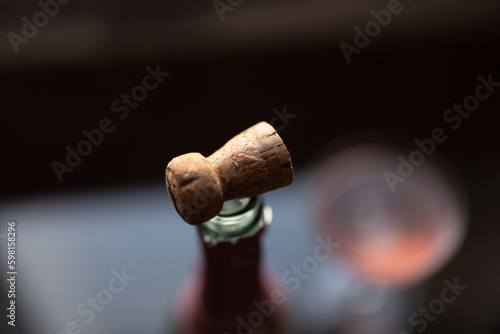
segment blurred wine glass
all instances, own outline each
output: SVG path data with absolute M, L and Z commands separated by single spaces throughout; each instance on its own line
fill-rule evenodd
M 361 274 L 379 279 L 391 285 L 406 285 L 421 281 L 442 267 L 455 253 L 463 240 L 466 228 L 466 207 L 460 184 L 452 176 L 454 172 L 442 168 L 430 161 L 414 167 L 414 172 L 408 177 L 399 176 L 398 169 L 401 162 L 397 157 L 409 153 L 387 146 L 366 144 L 348 148 L 327 159 L 318 169 L 313 182 L 312 203 L 315 219 L 321 230 L 335 236 L 335 240 L 343 245 L 340 252 Z M 391 175 L 397 175 L 402 181 L 391 184 Z
M 402 296 L 441 268 L 457 251 L 465 236 L 467 209 L 464 193 L 460 182 L 450 167 L 433 161 L 427 155 L 425 161 L 417 166 L 409 165 L 401 167 L 401 157 L 408 160 L 410 150 L 387 144 L 354 144 L 327 156 L 317 167 L 309 184 L 308 202 L 315 230 L 322 235 L 330 235 L 333 240 L 341 245 L 332 261 L 324 265 L 335 269 L 324 268 L 307 293 L 316 297 L 309 300 L 309 312 L 317 315 L 321 307 L 323 313 L 334 312 L 344 314 L 340 317 L 344 321 L 371 309 L 373 304 L 379 309 L 369 313 L 385 319 L 377 329 L 372 322 L 368 327 L 370 333 L 382 333 L 390 328 L 397 322 L 396 308 L 406 305 Z M 364 333 L 360 322 L 351 322 L 349 333 Z M 332 316 L 323 318 L 326 327 L 331 327 Z M 389 300 L 400 305 L 392 305 L 392 310 L 387 308 Z M 414 172 L 400 173 L 402 169 L 408 168 Z M 339 270 L 350 274 L 339 275 Z M 339 309 L 339 300 L 344 301 Z M 342 288 L 332 289 L 340 284 Z M 341 328 L 346 324 L 338 324 Z

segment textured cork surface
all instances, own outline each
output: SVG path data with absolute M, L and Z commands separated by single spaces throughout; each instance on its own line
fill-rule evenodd
M 168 191 L 177 211 L 186 222 L 194 225 L 202 223 L 212 218 L 220 212 L 224 201 L 237 198 L 256 196 L 275 189 L 289 185 L 293 182 L 293 169 L 290 154 L 276 130 L 266 122 L 261 122 L 244 131 L 231 139 L 221 148 L 207 158 L 198 153 L 189 153 L 172 159 L 165 172 Z

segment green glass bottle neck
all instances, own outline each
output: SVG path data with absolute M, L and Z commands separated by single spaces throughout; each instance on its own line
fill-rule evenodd
M 216 244 L 222 242 L 235 242 L 242 238 L 253 236 L 272 220 L 270 207 L 264 208 L 262 197 L 258 197 L 238 199 L 226 201 L 219 215 L 204 223 L 199 225 L 200 230 L 204 241 L 210 244 Z

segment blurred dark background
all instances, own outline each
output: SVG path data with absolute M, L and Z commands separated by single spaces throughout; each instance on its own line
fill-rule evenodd
M 434 128 L 443 126 L 443 112 L 473 93 L 480 75 L 500 81 L 500 3 L 496 1 L 436 1 L 424 0 L 402 1 L 403 12 L 392 16 L 391 23 L 347 64 L 339 45 L 342 41 L 353 45 L 354 27 L 362 27 L 373 18 L 369 11 L 386 9 L 388 1 L 265 1 L 245 0 L 231 12 L 226 11 L 222 23 L 211 1 L 186 2 L 162 1 L 73 1 L 60 7 L 55 17 L 15 53 L 7 36 L 0 43 L 2 164 L 0 196 L 4 198 L 101 186 L 148 182 L 164 182 L 163 172 L 170 159 L 183 153 L 196 151 L 209 155 L 235 134 L 261 120 L 271 121 L 274 108 L 296 115 L 280 134 L 290 150 L 296 170 L 306 170 L 317 153 L 338 136 L 371 129 L 402 135 L 402 144 L 410 146 L 415 138 L 428 138 Z M 430 333 L 461 332 L 463 328 L 480 333 L 493 332 L 500 315 L 499 263 L 500 255 L 498 212 L 500 157 L 498 153 L 499 136 L 500 88 L 454 131 L 439 149 L 463 179 L 470 200 L 471 214 L 469 234 L 459 255 L 426 284 L 430 296 L 439 294 L 444 277 L 467 277 L 470 288 L 455 307 L 449 309 L 426 331 Z M 84 138 L 81 131 L 96 128 L 102 118 L 110 118 L 117 127 L 60 183 L 51 166 L 54 160 L 64 163 L 67 144 L 74 148 Z M 171 74 L 122 120 L 110 108 L 111 102 L 141 83 L 148 66 L 157 66 Z M 13 32 L 20 34 L 23 16 L 31 18 L 41 7 L 34 1 L 5 0 L 0 2 L 0 26 L 4 35 Z
M 74 1 L 60 7 L 59 13 L 26 44 L 21 44 L 16 55 L 7 38 L 3 38 L 0 65 L 2 76 L 2 132 L 4 156 L 2 193 L 56 190 L 86 185 L 161 178 L 170 158 L 187 151 L 198 151 L 208 155 L 229 137 L 260 120 L 270 120 L 274 115 L 271 109 L 287 106 L 288 112 L 299 116 L 281 134 L 291 148 L 295 164 L 303 165 L 318 148 L 337 136 L 359 130 L 376 128 L 406 134 L 409 139 L 428 137 L 432 129 L 441 125 L 444 111 L 474 92 L 478 75 L 500 77 L 498 3 L 487 1 L 418 1 L 401 3 L 403 9 L 360 54 L 353 54 L 351 64 L 347 63 L 339 46 L 342 41 L 353 44 L 354 28 L 373 20 L 369 12 L 386 8 L 386 1 L 370 2 L 316 1 L 243 2 L 221 22 L 211 3 L 154 2 Z M 482 176 L 497 169 L 498 157 L 492 150 L 496 142 L 496 123 L 500 98 L 494 93 L 439 149 L 462 170 L 474 174 L 473 168 L 480 168 Z M 117 128 L 60 184 L 51 167 L 53 161 L 64 162 L 66 145 L 75 146 L 83 137 L 81 130 L 95 128 L 104 117 L 111 118 Z M 122 121 L 110 109 L 111 102 L 141 83 L 148 65 L 154 68 L 157 64 L 171 75 Z M 35 2 L 3 1 L 2 20 L 3 31 L 20 33 L 23 17 L 41 10 Z

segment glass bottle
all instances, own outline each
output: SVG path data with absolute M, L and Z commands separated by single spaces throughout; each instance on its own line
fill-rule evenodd
M 195 273 L 185 285 L 179 297 L 177 305 L 177 314 L 178 332 L 182 334 L 280 334 L 283 315 L 283 304 L 286 298 L 284 290 L 279 288 L 278 280 L 271 274 L 263 274 L 260 267 L 261 257 L 261 237 L 272 218 L 271 207 L 264 207 L 261 196 L 227 201 L 218 216 L 198 226 L 203 252 L 203 264 L 200 272 Z

